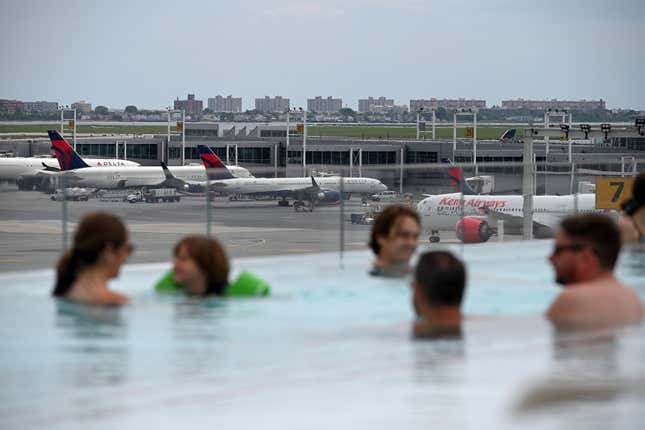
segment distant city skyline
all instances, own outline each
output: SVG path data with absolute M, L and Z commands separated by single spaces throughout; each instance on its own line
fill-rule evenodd
M 359 99 L 384 95 L 398 104 L 408 104 L 410 99 L 482 99 L 491 107 L 509 99 L 607 100 L 607 108 L 645 109 L 645 61 L 640 57 L 645 31 L 640 21 L 645 12 L 645 2 L 634 0 L 543 1 L 538 4 L 500 0 L 457 0 L 450 2 L 407 0 L 388 2 L 381 0 L 276 0 L 269 5 L 259 0 L 243 0 L 231 4 L 203 1 L 163 4 L 149 0 L 105 2 L 72 0 L 64 2 L 4 0 L 0 38 L 5 66 L 0 69 L 0 98 L 30 101 L 45 100 L 68 104 L 81 100 L 118 109 L 134 103 L 140 109 L 162 109 L 190 93 L 203 101 L 222 93 L 242 98 L 243 110 L 253 108 L 255 98 L 279 95 L 290 100 L 291 107 L 306 106 L 308 98 L 332 95 L 343 99 L 343 105 L 357 110 Z

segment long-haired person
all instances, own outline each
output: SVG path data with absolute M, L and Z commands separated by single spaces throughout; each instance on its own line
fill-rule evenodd
M 81 303 L 93 305 L 120 305 L 128 302 L 128 297 L 110 290 L 107 285 L 108 281 L 118 276 L 121 267 L 133 250 L 133 246 L 129 243 L 127 230 L 119 218 L 111 214 L 102 212 L 87 214 L 81 221 L 75 233 L 72 247 L 66 251 L 58 263 L 56 283 L 52 295 Z
M 247 271 L 241 273 L 235 282 L 229 284 L 230 265 L 228 257 L 222 244 L 216 239 L 198 235 L 191 235 L 183 238 L 174 247 L 174 260 L 173 269 L 160 279 L 155 288 L 160 292 L 181 292 L 193 296 L 265 296 L 269 294 L 270 288 L 266 282 Z

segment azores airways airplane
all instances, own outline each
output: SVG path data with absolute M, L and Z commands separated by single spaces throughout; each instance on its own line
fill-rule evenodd
M 523 209 L 524 198 L 520 195 L 475 195 L 461 176 L 461 169 L 449 169 L 449 173 L 454 184 L 458 184 L 462 192 L 429 196 L 418 203 L 417 210 L 421 217 L 424 230 L 431 232 L 430 241 L 439 241 L 439 231 L 455 231 L 458 238 L 465 243 L 486 242 L 496 231 L 498 220 L 504 220 L 504 231 L 511 234 L 521 234 L 524 216 Z M 537 238 L 548 238 L 553 236 L 563 218 L 574 213 L 603 212 L 595 208 L 595 194 L 559 195 L 533 196 L 533 235 Z
M 141 187 L 153 187 L 166 186 L 167 182 L 161 167 L 144 166 L 134 167 L 93 167 L 87 164 L 60 135 L 57 131 L 49 131 L 52 147 L 61 165 L 61 172 L 57 174 L 71 186 L 76 186 L 94 188 L 118 188 Z M 201 166 L 178 166 L 170 168 L 174 176 L 184 181 L 206 181 L 206 170 Z M 253 177 L 247 169 L 236 166 L 229 166 L 232 175 L 244 178 Z

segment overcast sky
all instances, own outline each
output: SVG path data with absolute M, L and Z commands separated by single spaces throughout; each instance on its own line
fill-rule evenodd
M 119 108 L 132 103 L 141 108 L 162 108 L 191 92 L 205 101 L 216 94 L 242 96 L 244 109 L 253 108 L 253 98 L 268 95 L 290 96 L 292 106 L 305 106 L 306 98 L 318 95 L 343 97 L 343 104 L 356 109 L 358 98 L 384 95 L 406 105 L 410 98 L 482 98 L 491 106 L 509 98 L 606 99 L 608 107 L 645 108 L 645 1 L 639 0 L 484 0 L 353 0 L 123 1 L 72 1 L 0 0 L 0 98 L 56 101 L 66 105 L 82 98 L 93 104 Z

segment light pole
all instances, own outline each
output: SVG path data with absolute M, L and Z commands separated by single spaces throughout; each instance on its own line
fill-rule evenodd
M 290 110 L 291 109 L 287 108 L 286 113 L 286 140 L 285 161 L 285 175 L 286 177 L 286 173 L 288 164 L 288 155 L 290 139 Z
M 162 146 L 161 162 L 162 161 L 168 163 L 168 160 L 167 155 L 169 151 L 170 143 L 170 131 L 171 113 L 171 109 L 168 105 L 167 110 L 167 117 L 168 121 L 167 126 L 167 140 L 165 146 L 166 147 Z
M 171 131 L 171 118 L 173 114 L 182 113 L 181 132 L 182 130 L 182 150 L 180 158 L 181 160 L 181 165 L 184 165 L 185 159 L 185 109 L 172 109 L 169 107 L 167 107 L 167 116 L 168 120 L 167 129 L 167 141 L 166 152 L 162 156 L 162 162 L 166 158 L 165 162 L 168 163 L 169 159 L 169 155 Z M 167 153 L 168 157 L 164 157 Z
M 434 108 L 432 108 L 432 140 L 436 140 L 435 135 L 436 117 L 436 109 Z
M 416 129 L 416 140 L 418 141 L 420 138 L 420 114 L 422 110 L 423 112 L 423 106 L 422 106 L 417 109 Z
M 184 166 L 185 164 L 185 126 L 186 128 L 185 119 L 185 109 L 182 109 L 182 144 L 181 161 L 181 165 Z
M 61 113 L 61 123 L 60 132 L 63 137 L 64 135 L 64 118 L 65 112 L 73 112 L 73 118 L 72 122 L 73 126 L 73 147 L 76 151 L 76 126 L 77 112 L 77 108 L 70 108 L 66 105 L 65 107 L 60 107 L 59 109 Z
M 472 115 L 473 119 L 473 160 L 475 175 L 477 175 L 477 163 L 476 159 L 477 151 L 476 145 L 477 145 L 476 133 L 477 123 L 477 108 L 459 108 L 454 111 L 453 118 L 453 161 L 455 161 L 456 148 L 457 144 L 457 116 L 468 116 Z
M 306 176 L 307 171 L 306 170 L 306 154 L 307 132 L 307 110 L 304 110 L 303 132 L 303 177 Z

